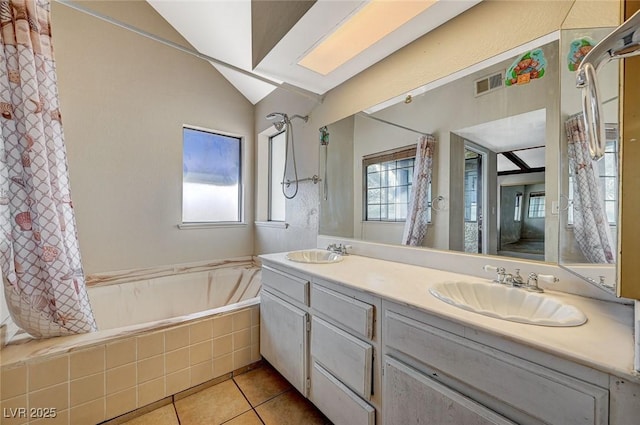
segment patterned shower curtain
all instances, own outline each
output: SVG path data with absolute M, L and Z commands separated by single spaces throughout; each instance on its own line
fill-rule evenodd
M 426 135 L 421 137 L 417 145 L 417 149 L 412 186 L 407 216 L 405 223 L 402 240 L 402 244 L 413 246 L 420 246 L 427 232 L 428 220 L 428 208 L 430 208 L 428 196 L 428 190 L 431 180 L 433 164 L 433 157 L 435 145 L 435 138 L 431 135 Z
M 86 291 L 76 232 L 76 226 L 70 194 L 66 156 L 57 93 L 56 75 L 51 37 L 49 0 L 0 0 L 0 114 L 1 134 L 0 155 L 0 263 L 6 300 L 12 317 L 16 324 L 34 337 L 42 338 L 94 331 L 96 327 Z
M 569 118 L 565 123 L 565 127 L 568 143 L 569 168 L 573 178 L 573 184 L 574 232 L 576 240 L 581 251 L 587 260 L 592 263 L 615 263 L 614 251 L 612 247 L 610 228 L 606 215 L 600 188 L 598 175 L 596 171 L 595 162 L 590 158 L 589 147 L 582 114 L 578 114 Z

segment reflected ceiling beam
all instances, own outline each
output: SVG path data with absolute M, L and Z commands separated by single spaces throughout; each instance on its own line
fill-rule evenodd
M 530 170 L 530 167 L 516 155 L 512 152 L 511 151 L 507 152 L 502 152 L 503 157 L 504 156 L 517 166 L 522 170 L 529 172 L 526 170 Z M 512 170 L 517 172 L 519 170 Z
M 226 68 L 241 74 L 285 90 L 299 94 L 312 99 L 321 104 L 324 97 L 302 88 L 286 83 L 281 83 L 243 69 L 179 44 L 123 22 L 80 5 L 74 2 L 66 0 L 54 0 L 58 3 L 101 20 L 155 41 L 183 52 Z

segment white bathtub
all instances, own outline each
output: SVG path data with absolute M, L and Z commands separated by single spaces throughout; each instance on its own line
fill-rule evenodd
M 3 347 L 0 352 L 2 379 L 2 407 L 24 408 L 27 412 L 53 408 L 60 423 L 77 424 L 99 423 L 249 365 L 259 360 L 259 292 L 261 284 L 260 268 L 249 257 L 184 267 L 135 271 L 114 275 L 102 275 L 89 279 L 89 294 L 99 330 L 95 333 L 39 340 L 22 341 Z

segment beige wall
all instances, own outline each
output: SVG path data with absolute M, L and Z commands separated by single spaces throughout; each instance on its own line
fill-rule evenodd
M 349 116 L 371 106 L 448 75 L 530 41 L 564 28 L 572 28 L 617 26 L 620 21 L 620 2 L 616 0 L 593 1 L 589 0 L 545 1 L 499 1 L 485 0 L 458 17 L 422 37 L 327 93 L 322 103 L 309 105 L 310 117 L 307 143 L 297 145 L 297 154 L 309 159 L 310 164 L 315 161 L 315 168 L 309 171 L 317 173 L 319 160 L 317 137 L 318 128 Z M 277 238 L 278 244 L 259 242 L 261 236 L 259 231 L 256 241 L 256 252 L 261 253 L 285 247 L 303 248 L 313 245 L 309 237 L 309 229 L 305 229 L 304 237 L 300 238 L 296 232 L 270 228 L 270 236 Z M 265 111 L 264 104 L 275 110 L 287 108 L 294 95 L 284 94 L 278 90 L 256 105 L 258 110 Z M 304 216 L 315 210 L 319 204 L 315 203 L 299 204 L 293 211 Z M 557 234 L 547 242 L 557 245 Z M 304 188 L 303 193 L 311 191 L 316 188 Z M 257 123 L 262 114 L 256 113 Z M 259 131 L 265 127 L 258 124 Z M 553 123 L 553 128 L 558 128 L 557 123 Z M 548 158 L 557 163 L 557 158 Z M 309 193 L 307 199 L 314 195 Z
M 84 266 L 86 275 L 101 272 L 251 255 L 253 251 L 253 106 L 211 66 L 204 61 L 53 2 L 52 7 L 53 40 L 57 62 L 61 107 L 68 154 L 72 193 Z M 245 138 L 245 212 L 248 225 L 222 228 L 179 230 L 176 225 L 181 221 L 182 124 L 188 124 L 240 135 Z M 146 2 L 86 2 L 85 6 L 93 8 L 161 36 L 187 44 Z

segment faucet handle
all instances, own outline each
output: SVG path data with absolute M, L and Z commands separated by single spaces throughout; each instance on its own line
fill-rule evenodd
M 497 278 L 493 280 L 495 281 L 493 282 L 500 283 L 504 283 L 505 277 L 506 269 L 502 267 L 498 267 L 489 265 L 485 265 L 484 267 L 483 265 L 483 270 L 487 272 L 493 272 L 497 273 Z

